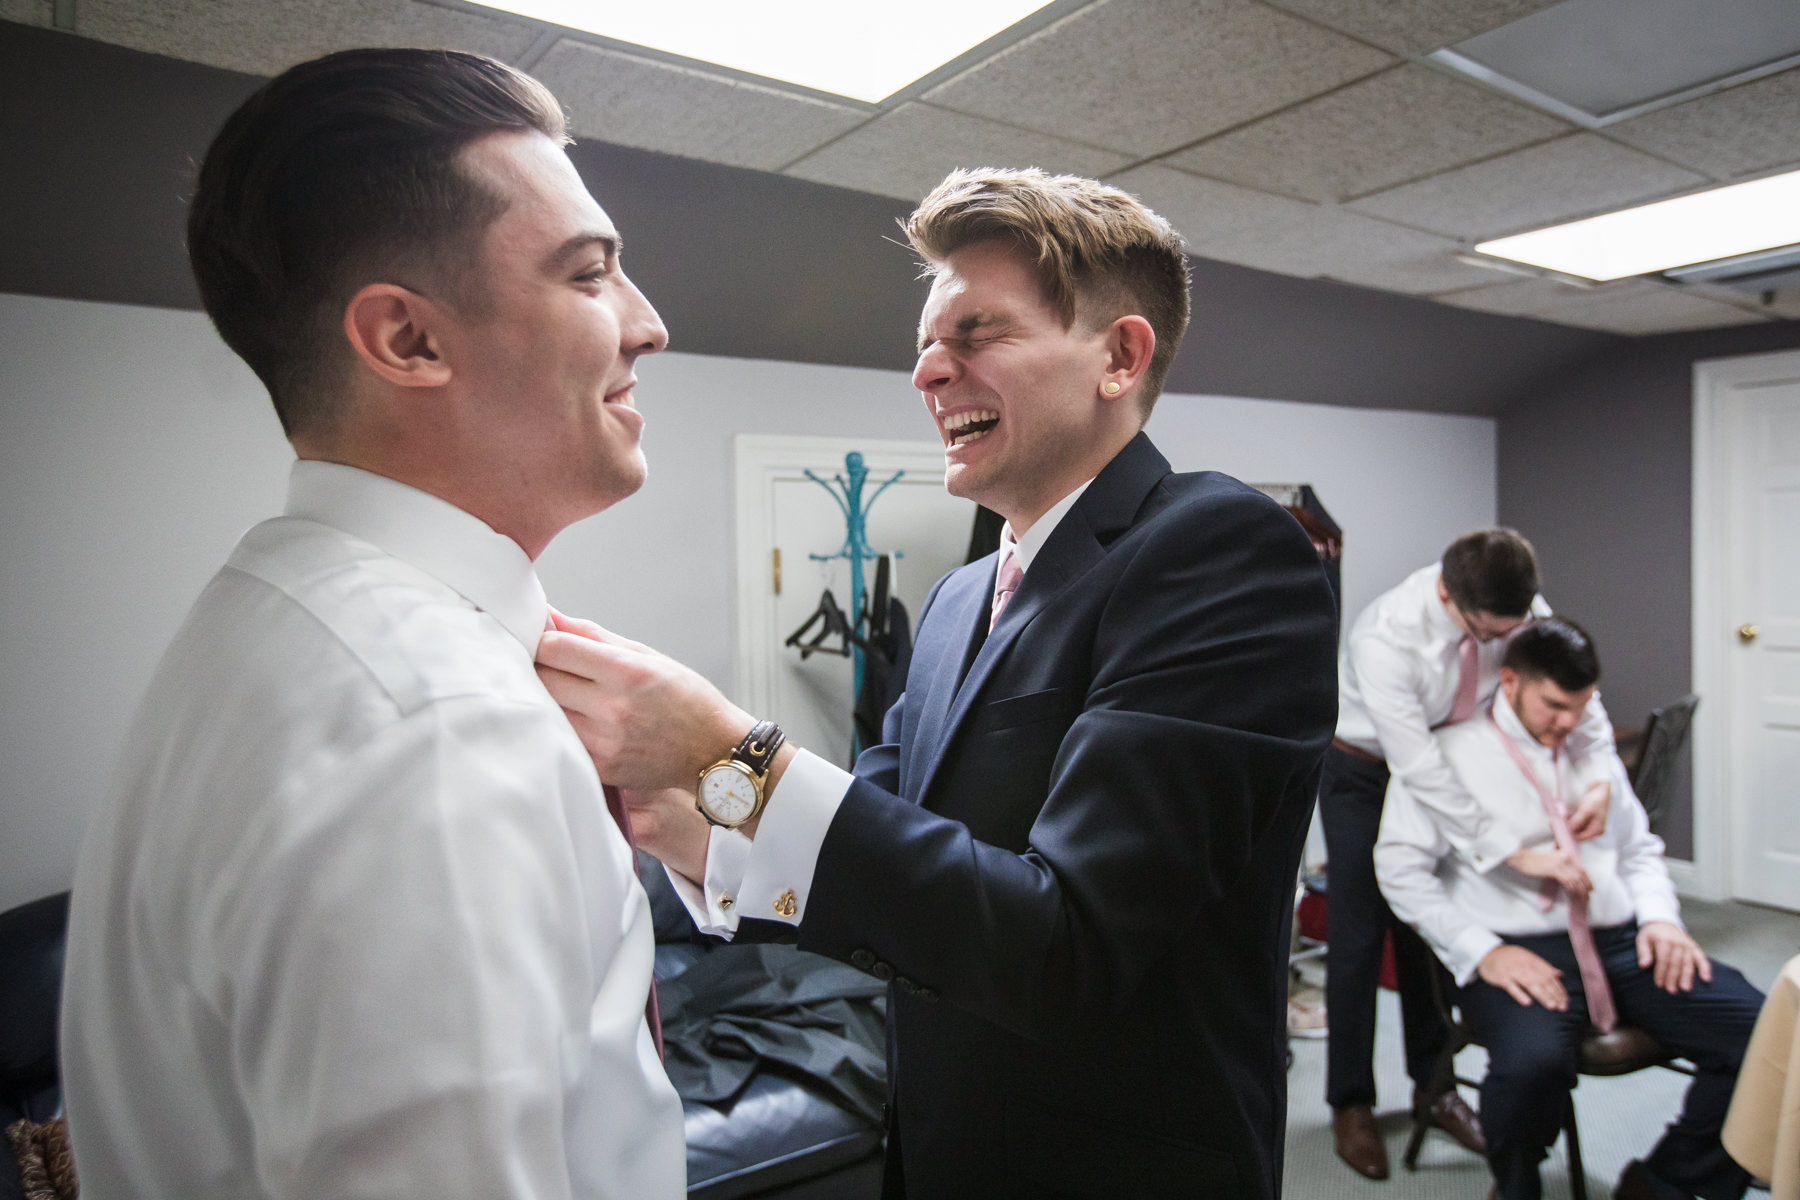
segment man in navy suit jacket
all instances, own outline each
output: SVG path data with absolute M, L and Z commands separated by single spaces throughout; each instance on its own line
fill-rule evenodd
M 851 776 L 788 746 L 773 755 L 752 817 L 727 830 L 696 812 L 693 779 L 727 754 L 754 722 L 691 671 L 594 626 L 564 620 L 540 647 L 540 669 L 609 780 L 649 791 L 631 797 L 641 842 L 664 859 L 702 929 L 749 939 L 780 934 L 891 981 L 889 1196 L 1273 1197 L 1279 1194 L 1285 1109 L 1284 1034 L 1287 941 L 1297 865 L 1335 715 L 1335 616 L 1324 575 L 1304 531 L 1267 497 L 1220 473 L 1176 474 L 1141 431 L 1188 318 L 1188 274 L 1179 234 L 1131 197 L 1095 182 L 1028 171 L 954 172 L 911 217 L 907 230 L 933 278 L 914 379 L 946 445 L 946 486 L 1007 518 L 1000 551 L 941 579 L 923 610 L 905 692 Z

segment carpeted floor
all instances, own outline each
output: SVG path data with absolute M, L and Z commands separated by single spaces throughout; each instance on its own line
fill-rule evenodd
M 1438 1132 L 1427 1137 L 1416 1174 L 1407 1172 L 1399 1161 L 1411 1123 L 1406 1110 L 1412 1089 L 1401 1062 L 1398 1004 L 1392 992 L 1381 993 L 1376 1054 L 1378 1106 L 1394 1173 L 1385 1181 L 1369 1181 L 1352 1172 L 1333 1154 L 1329 1107 L 1324 1103 L 1325 1041 L 1296 1040 L 1290 1078 L 1284 1195 L 1292 1200 L 1484 1200 L 1492 1183 L 1484 1162 Z M 1671 1072 L 1653 1069 L 1614 1079 L 1583 1078 L 1575 1095 L 1589 1200 L 1605 1200 L 1626 1162 L 1647 1152 L 1676 1113 L 1688 1079 Z M 1765 990 L 1786 961 L 1800 951 L 1800 915 L 1736 903 L 1717 904 L 1686 900 L 1682 909 L 1690 930 L 1710 954 L 1737 967 L 1752 982 Z M 1571 1196 L 1566 1155 L 1560 1142 L 1543 1165 L 1544 1197 L 1554 1200 Z M 1458 1058 L 1459 1075 L 1478 1080 L 1485 1069 L 1485 1051 L 1471 1047 Z M 1464 1090 L 1471 1104 L 1478 1103 L 1472 1088 Z

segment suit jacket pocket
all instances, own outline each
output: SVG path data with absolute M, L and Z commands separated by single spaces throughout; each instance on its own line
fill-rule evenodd
M 1199 1200 L 1222 1200 L 1242 1194 L 1234 1158 L 1221 1150 L 1028 1102 L 1015 1100 L 1007 1105 L 1005 1131 L 1009 1160 L 1029 1176 L 1033 1196 L 1147 1200 L 1181 1197 Z
M 968 728 L 973 732 L 990 732 L 1017 727 L 1058 718 L 1071 722 L 1079 710 L 1081 696 L 1074 687 L 1055 687 L 990 701 L 982 705 L 970 716 Z

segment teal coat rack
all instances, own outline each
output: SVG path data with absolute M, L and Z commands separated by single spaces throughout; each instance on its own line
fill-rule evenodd
M 875 502 L 885 490 L 900 479 L 905 472 L 897 471 L 864 500 L 863 493 L 869 474 L 863 455 L 853 451 L 845 456 L 846 477 L 835 474 L 830 482 L 808 469 L 803 474 L 831 495 L 845 517 L 846 536 L 842 549 L 832 554 L 813 554 L 808 557 L 815 561 L 824 562 L 845 559 L 849 561 L 851 590 L 849 612 L 857 640 L 852 641 L 853 675 L 852 705 L 861 693 L 864 679 L 865 651 L 861 641 L 867 616 L 864 610 L 865 585 L 864 564 L 876 557 L 866 538 L 866 519 Z M 861 751 L 860 740 L 852 729 L 852 757 Z M 898 551 L 892 557 L 902 557 Z

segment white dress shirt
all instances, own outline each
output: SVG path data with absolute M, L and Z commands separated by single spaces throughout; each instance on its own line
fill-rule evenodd
M 728 939 L 735 934 L 740 913 L 798 926 L 803 919 L 817 860 L 830 825 L 854 778 L 848 773 L 803 750 L 790 763 L 760 819 L 754 841 L 734 831 L 711 829 L 704 879 L 699 887 L 671 869 L 668 876 L 701 931 Z M 1024 574 L 1059 523 L 1092 482 L 1086 480 L 1044 513 L 1022 536 L 1015 537 L 1009 522 L 1003 526 L 996 568 L 995 596 L 998 592 L 999 568 L 1009 556 L 1017 558 Z
M 1569 806 L 1590 783 L 1603 779 L 1613 786 L 1608 822 L 1601 836 L 1577 844 L 1581 862 L 1595 886 L 1587 901 L 1590 925 L 1601 929 L 1632 920 L 1680 923 L 1678 902 L 1664 862 L 1662 840 L 1650 832 L 1647 818 L 1610 746 L 1587 752 L 1554 754 L 1527 733 L 1502 693 L 1493 700 L 1494 723 L 1482 715 L 1434 734 L 1449 767 L 1503 835 L 1531 849 L 1554 849 L 1554 839 L 1540 795 L 1507 752 L 1501 734 L 1511 738 L 1542 785 Z M 1567 894 L 1557 888 L 1546 908 L 1543 881 L 1502 864 L 1484 873 L 1471 868 L 1454 850 L 1440 819 L 1396 780 L 1389 785 L 1374 860 L 1380 889 L 1396 915 L 1419 931 L 1460 984 L 1469 982 L 1485 954 L 1501 943 L 1501 933 L 1520 937 L 1568 930 Z
M 658 1060 L 643 1013 L 655 955 L 649 907 L 588 755 L 532 667 L 546 612 L 544 594 L 522 549 L 461 509 L 391 480 L 341 465 L 302 461 L 293 468 L 286 515 L 250 529 L 200 597 L 158 668 L 128 736 L 110 794 L 91 824 L 76 871 L 62 1032 L 63 1083 L 84 1197 L 323 1200 L 485 1198 L 675 1200 L 686 1188 L 682 1106 Z
M 1418 570 L 1366 607 L 1352 625 L 1340 657 L 1338 739 L 1386 761 L 1392 776 L 1403 782 L 1414 798 L 1436 813 L 1452 846 L 1479 870 L 1491 870 L 1521 845 L 1483 811 L 1451 773 L 1431 732 L 1451 714 L 1461 676 L 1459 648 L 1463 635 L 1436 592 L 1442 568 L 1435 564 Z M 1610 724 L 1596 692 L 1570 742 L 1575 752 L 1614 745 Z M 1507 638 L 1478 645 L 1477 714 L 1496 693 Z M 1530 608 L 1531 617 L 1549 616 L 1551 609 L 1539 595 Z

